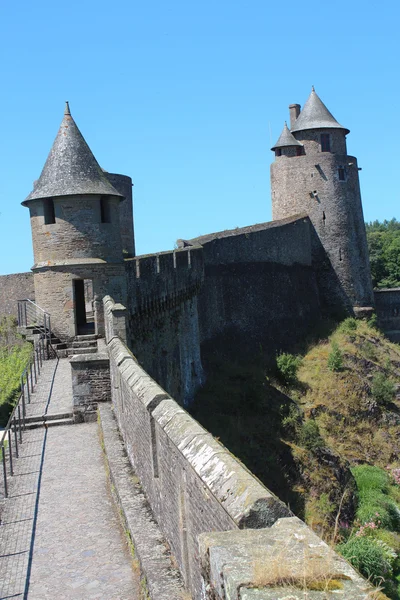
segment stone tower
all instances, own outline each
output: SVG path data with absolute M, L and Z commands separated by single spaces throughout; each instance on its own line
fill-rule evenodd
M 290 131 L 286 124 L 277 142 L 272 149 L 275 153 L 275 160 L 271 166 L 271 181 L 273 216 L 274 220 L 305 213 L 309 216 L 316 233 L 313 240 L 313 256 L 318 275 L 323 304 L 332 310 L 343 306 L 351 312 L 359 307 L 373 307 L 373 295 L 359 182 L 357 160 L 347 154 L 346 139 L 349 130 L 338 123 L 313 89 L 301 112 L 298 104 L 290 105 Z
M 51 315 L 53 330 L 63 339 L 72 339 L 76 334 L 91 333 L 104 334 L 104 323 L 101 299 L 106 294 L 112 295 L 116 301 L 126 303 L 126 282 L 120 222 L 120 204 L 126 201 L 121 193 L 110 183 L 110 179 L 126 185 L 129 178 L 117 175 L 107 176 L 100 167 L 72 117 L 67 103 L 63 120 L 39 179 L 31 192 L 22 204 L 28 207 L 30 212 L 34 257 L 33 267 L 36 303 Z M 126 234 L 131 252 L 133 245 L 133 223 L 132 235 Z

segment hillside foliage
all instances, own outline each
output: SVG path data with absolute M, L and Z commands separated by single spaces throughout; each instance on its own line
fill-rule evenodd
M 383 585 L 387 597 L 400 600 L 400 444 L 400 346 L 389 342 L 373 323 L 348 318 L 311 345 L 303 355 L 277 354 L 276 371 L 267 371 L 260 357 L 255 356 L 252 364 L 234 363 L 210 350 L 205 358 L 207 380 L 191 407 L 192 414 L 301 518 L 332 544 L 363 573 L 378 585 Z
M 400 222 L 394 218 L 383 222 L 375 221 L 366 224 L 366 228 L 372 279 L 375 288 L 387 288 L 400 287 Z
M 15 321 L 12 317 L 4 317 L 0 319 L 0 417 L 2 424 L 6 421 L 10 406 L 12 406 L 17 399 L 19 394 L 21 374 L 28 363 L 32 352 L 32 345 L 24 341 L 17 331 L 17 327 Z

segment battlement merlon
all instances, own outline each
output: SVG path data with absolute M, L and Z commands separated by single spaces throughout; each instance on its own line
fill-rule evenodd
M 204 280 L 204 271 L 203 250 L 200 246 L 136 257 L 125 261 L 128 285 L 129 307 L 131 314 L 147 313 L 160 310 L 165 307 L 189 298 L 197 294 Z

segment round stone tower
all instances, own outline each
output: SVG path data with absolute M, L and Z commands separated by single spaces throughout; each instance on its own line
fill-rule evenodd
M 275 160 L 271 166 L 271 181 L 273 216 L 274 220 L 304 213 L 308 215 L 315 230 L 313 242 L 313 255 L 323 302 L 328 309 L 345 308 L 352 311 L 360 307 L 372 307 L 374 303 L 364 222 L 356 157 L 347 155 L 346 138 L 349 130 L 339 124 L 320 99 L 313 88 L 311 94 L 301 112 L 298 104 L 290 105 L 290 131 L 285 123 L 282 134 L 272 149 L 275 153 Z
M 109 181 L 100 167 L 72 117 L 67 103 L 63 120 L 42 172 L 32 191 L 22 204 L 28 207 L 30 212 L 34 257 L 33 267 L 36 304 L 51 314 L 52 328 L 61 338 L 70 339 L 79 334 L 92 333 L 104 335 L 104 321 L 101 301 L 104 295 L 111 294 L 117 302 L 126 303 L 126 284 L 120 224 L 120 204 L 124 197 Z

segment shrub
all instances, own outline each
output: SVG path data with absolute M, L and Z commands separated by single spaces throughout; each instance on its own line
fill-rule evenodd
M 357 330 L 358 324 L 356 319 L 352 317 L 349 317 L 344 320 L 340 325 L 338 329 L 341 332 L 345 334 L 351 335 L 352 334 Z
M 299 437 L 299 443 L 304 447 L 312 451 L 325 446 L 324 441 L 320 433 L 317 423 L 313 420 L 307 420 L 302 426 L 300 430 Z
M 282 353 L 277 356 L 276 360 L 278 372 L 279 374 L 286 383 L 294 383 L 297 379 L 297 374 L 298 370 L 301 366 L 302 360 L 300 356 L 293 355 L 289 353 Z
M 380 585 L 382 581 L 391 576 L 393 571 L 393 565 L 396 555 L 390 554 L 385 544 L 381 545 L 379 540 L 369 537 L 352 537 L 344 544 L 339 545 L 337 549 L 361 574 L 368 578 L 376 585 Z
M 379 405 L 383 405 L 388 404 L 393 401 L 395 394 L 396 388 L 394 383 L 383 373 L 377 373 L 374 377 L 372 381 L 371 392 L 373 397 Z
M 328 368 L 332 371 L 336 372 L 342 370 L 343 366 L 343 355 L 337 343 L 338 342 L 332 342 L 332 347 L 328 357 Z

